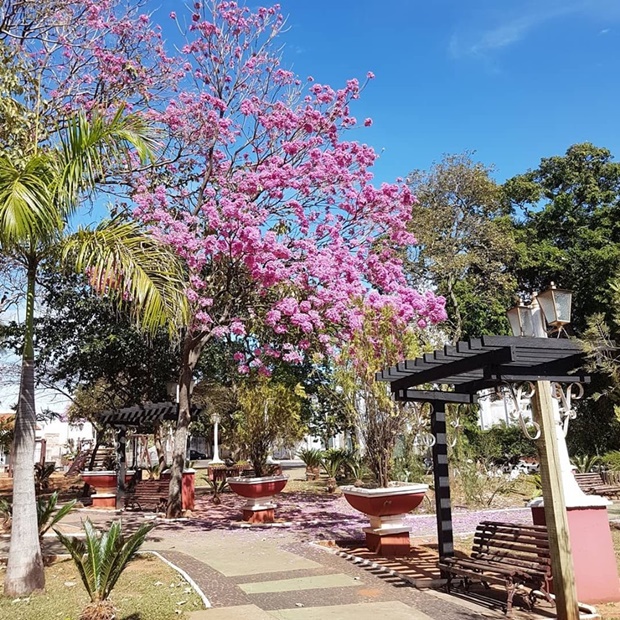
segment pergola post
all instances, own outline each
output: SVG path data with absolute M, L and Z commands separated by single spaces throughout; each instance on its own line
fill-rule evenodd
M 116 504 L 116 509 L 122 509 L 126 487 L 125 488 L 126 468 L 126 426 L 119 426 L 117 429 L 116 446 L 117 466 L 117 481 Z
M 556 598 L 556 611 L 558 620 L 579 620 L 579 614 L 568 522 L 560 471 L 560 465 L 555 426 L 556 425 L 551 394 L 551 386 L 549 381 L 537 381 L 535 393 L 531 401 L 533 419 L 540 427 L 541 435 L 538 441 L 545 519 L 548 531 L 553 577 L 553 587 Z
M 431 430 L 435 440 L 432 450 L 435 493 L 436 514 L 438 539 L 439 558 L 454 556 L 451 504 L 449 478 L 446 424 L 445 403 L 440 401 L 434 401 L 432 405 L 431 424 Z

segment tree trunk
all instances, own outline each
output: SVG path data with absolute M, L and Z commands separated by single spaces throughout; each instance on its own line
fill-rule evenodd
M 182 514 L 182 475 L 185 462 L 189 423 L 191 422 L 191 389 L 194 370 L 203 346 L 199 339 L 193 338 L 189 332 L 184 341 L 183 348 L 181 370 L 179 382 L 179 393 L 178 416 L 171 469 L 171 475 L 166 518 L 179 518 Z
M 166 467 L 166 458 L 162 440 L 162 428 L 161 424 L 157 423 L 154 429 L 154 446 L 155 446 L 158 458 L 158 463 L 159 471 L 162 472 Z
M 35 433 L 36 425 L 34 382 L 34 356 L 33 333 L 36 262 L 30 261 L 28 272 L 28 282 L 26 312 L 26 325 L 18 407 L 15 419 L 13 482 L 13 510 L 10 547 L 4 585 L 4 596 L 19 597 L 26 596 L 34 591 L 44 589 L 45 583 L 43 565 L 38 533 L 34 473 Z
M 102 443 L 104 431 L 99 429 L 100 428 L 95 428 L 96 433 L 95 434 L 95 443 L 92 449 L 89 461 L 88 470 L 94 470 L 97 452 Z

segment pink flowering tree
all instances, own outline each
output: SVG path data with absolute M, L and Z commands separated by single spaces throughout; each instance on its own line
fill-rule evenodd
M 185 264 L 191 318 L 182 328 L 182 368 L 179 379 L 179 409 L 168 516 L 178 516 L 181 511 L 181 479 L 190 413 L 190 391 L 194 370 L 204 348 L 212 339 L 232 338 L 246 347 L 235 355 L 239 372 L 269 375 L 274 359 L 295 364 L 311 352 L 329 353 L 360 331 L 366 317 L 389 310 L 396 333 L 406 325 L 424 326 L 444 319 L 443 299 L 414 290 L 405 279 L 401 260 L 414 238 L 407 228 L 414 197 L 404 183 L 373 185 L 371 170 L 377 156 L 371 147 L 347 136 L 359 136 L 371 119 L 356 120 L 352 108 L 372 74 L 361 84 L 354 78 L 338 89 L 295 77 L 281 60 L 278 39 L 284 23 L 278 7 L 249 10 L 231 2 L 197 2 L 183 14 L 165 16 L 185 40 L 178 48 L 166 48 L 158 28 L 151 25 L 146 6 L 120 0 L 42 0 L 38 4 L 11 2 L 0 7 L 0 24 L 14 33 L 6 42 L 27 49 L 26 61 L 46 96 L 32 99 L 44 131 L 52 131 L 54 115 L 74 108 L 114 110 L 121 103 L 161 127 L 164 143 L 158 163 L 138 171 L 131 191 L 117 205 L 151 227 L 159 239 L 171 245 Z
M 179 411 L 168 513 L 170 517 L 180 514 L 180 481 L 190 414 L 190 384 L 203 347 L 212 339 L 230 335 L 247 343 L 246 352 L 236 354 L 240 372 L 269 374 L 270 362 L 277 358 L 294 364 L 310 350 L 328 351 L 361 328 L 365 315 L 390 308 L 396 330 L 414 321 L 421 327 L 444 318 L 443 300 L 430 293 L 419 293 L 408 285 L 402 270 L 401 253 L 416 240 L 406 229 L 414 197 L 403 183 L 373 185 L 370 169 L 378 156 L 370 146 L 346 138 L 347 133 L 369 122 L 357 122 L 351 108 L 363 88 L 354 78 L 338 89 L 308 80 L 304 83 L 283 67 L 276 40 L 284 22 L 276 7 L 251 11 L 232 2 L 196 3 L 188 22 L 171 13 L 187 40 L 175 65 L 178 89 L 162 109 L 151 111 L 151 118 L 166 128 L 172 155 L 168 164 L 141 179 L 134 192 L 135 216 L 157 228 L 160 238 L 173 245 L 188 267 L 187 295 L 192 307 L 192 319 L 184 331 Z

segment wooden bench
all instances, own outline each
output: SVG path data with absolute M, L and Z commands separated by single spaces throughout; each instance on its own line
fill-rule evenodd
M 551 563 L 547 531 L 546 526 L 522 525 L 489 521 L 483 521 L 476 528 L 471 555 L 467 557 L 453 557 L 441 559 L 439 565 L 442 572 L 447 575 L 446 589 L 450 593 L 453 577 L 459 577 L 467 591 L 472 582 L 481 582 L 487 589 L 491 583 L 506 586 L 507 595 L 506 615 L 511 616 L 514 595 L 518 588 L 526 587 L 530 590 L 525 602 L 531 610 L 536 599 L 533 591 L 540 591 L 551 602 L 549 593 L 551 578 Z
M 169 491 L 169 480 L 152 480 L 137 480 L 129 485 L 125 493 L 124 500 L 124 506 L 126 510 L 133 509 L 143 511 L 148 510 L 158 512 L 162 512 L 166 510 Z
M 579 486 L 583 492 L 587 494 L 618 498 L 620 495 L 620 485 L 616 485 L 608 484 L 604 479 L 601 473 L 595 472 L 589 473 L 575 473 L 574 476 Z

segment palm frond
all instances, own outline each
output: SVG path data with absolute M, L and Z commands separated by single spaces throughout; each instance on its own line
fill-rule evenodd
M 86 536 L 85 543 L 74 538 L 70 538 L 55 530 L 60 541 L 68 550 L 77 567 L 85 587 L 92 601 L 103 601 L 107 599 L 127 564 L 136 553 L 155 524 L 151 523 L 142 524 L 134 534 L 127 538 L 122 535 L 121 521 L 113 522 L 107 531 L 98 531 L 89 520 L 85 520 L 84 527 Z
M 77 208 L 80 193 L 91 190 L 114 170 L 131 167 L 131 150 L 135 150 L 142 163 L 152 158 L 158 147 L 158 132 L 143 119 L 136 115 L 126 115 L 121 107 L 111 119 L 94 112 L 89 118 L 83 112 L 70 119 L 66 130 L 62 135 L 57 161 L 58 168 L 57 181 L 54 187 L 55 198 L 68 216 Z
M 61 227 L 61 216 L 54 203 L 50 187 L 52 171 L 50 159 L 44 156 L 33 157 L 22 167 L 14 165 L 8 158 L 0 156 L 0 236 L 2 243 L 12 245 L 46 236 Z
M 91 600 L 94 601 L 96 596 L 94 586 L 91 575 L 87 573 L 85 564 L 86 554 L 86 546 L 84 542 L 74 537 L 69 537 L 55 529 L 55 532 L 60 542 L 67 550 L 71 556 L 81 577 L 83 584 Z
M 152 332 L 163 326 L 167 326 L 171 334 L 175 334 L 178 326 L 185 324 L 188 314 L 188 304 L 184 293 L 185 283 L 182 265 L 169 247 L 161 243 L 148 233 L 137 222 L 125 222 L 117 218 L 110 220 L 105 220 L 94 229 L 82 228 L 66 239 L 62 254 L 63 261 L 77 270 L 87 274 L 94 289 L 101 293 L 116 294 L 129 301 L 136 321 L 144 330 Z
M 93 601 L 99 599 L 100 570 L 101 562 L 101 555 L 102 539 L 106 534 L 97 530 L 88 518 L 83 524 L 85 532 L 86 555 L 82 559 L 84 570 L 92 589 L 89 593 Z
M 47 500 L 40 498 L 37 502 L 37 518 L 39 533 L 39 537 L 41 537 L 54 526 L 72 510 L 75 505 L 77 500 L 72 500 L 61 507 L 56 511 L 58 499 L 58 493 L 56 490 Z
M 138 530 L 127 539 L 120 535 L 120 523 L 119 521 L 118 537 L 110 550 L 112 557 L 111 561 L 106 562 L 105 583 L 102 578 L 102 599 L 107 598 L 114 587 L 125 567 L 144 542 L 145 538 L 155 525 L 154 523 L 148 523 L 142 524 Z

